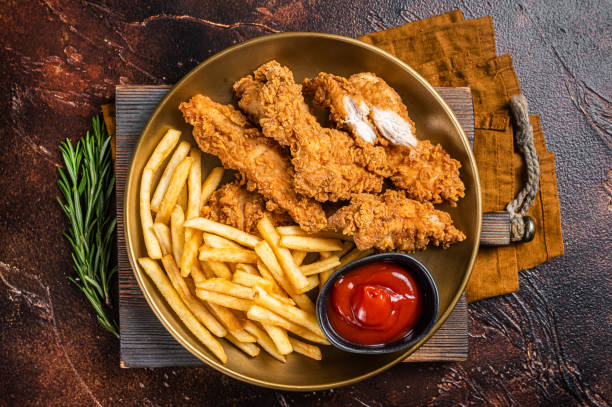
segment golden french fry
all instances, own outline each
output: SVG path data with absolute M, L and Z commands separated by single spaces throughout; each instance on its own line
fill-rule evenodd
M 190 149 L 190 142 L 182 141 L 175 150 L 167 164 L 158 183 L 152 198 L 151 201 L 151 209 L 155 212 L 159 211 L 162 199 L 170 183 L 171 176 L 178 165 L 187 155 Z
M 143 236 L 148 255 L 153 259 L 160 259 L 162 256 L 162 251 L 153 229 L 153 221 L 150 206 L 150 194 L 153 176 L 153 169 L 145 169 L 142 174 L 139 201 L 141 224 L 143 231 Z
M 181 190 L 177 203 L 178 206 L 180 206 L 184 214 L 187 210 L 188 202 L 188 191 L 187 184 L 185 184 Z
M 160 245 L 161 250 L 163 255 L 168 255 L 166 254 L 172 253 L 170 230 L 167 225 L 160 223 L 156 223 L 152 226 L 154 227 L 154 231 Z
M 281 236 L 279 244 L 280 246 L 288 249 L 301 250 L 308 252 L 337 251 L 342 249 L 342 242 L 337 239 L 303 236 Z
M 259 305 L 272 311 L 290 320 L 295 323 L 308 329 L 320 336 L 324 336 L 314 315 L 306 312 L 296 307 L 282 303 L 259 287 L 255 287 L 255 304 Z
M 171 238 L 172 248 L 172 252 L 175 259 L 182 259 L 183 250 L 184 246 L 184 230 L 183 226 L 184 220 L 184 213 L 182 208 L 177 204 L 171 214 L 170 223 Z
M 321 350 L 317 346 L 305 343 L 294 338 L 289 337 L 290 344 L 292 345 L 292 349 L 296 352 L 315 360 L 321 360 L 322 358 Z
M 181 134 L 180 130 L 173 129 L 169 129 L 163 137 L 155 148 L 152 154 L 146 164 L 145 169 L 149 169 L 155 172 L 170 153 L 174 148 L 178 142 Z
M 275 275 L 283 275 L 283 271 L 269 243 L 264 240 L 257 245 L 254 249 L 258 257 L 265 266 Z
M 272 283 L 269 281 L 259 276 L 244 272 L 238 269 L 233 275 L 232 280 L 233 283 L 241 285 L 247 287 L 253 287 L 258 284 L 268 291 L 272 289 Z
M 205 206 L 208 200 L 212 194 L 217 188 L 222 179 L 225 170 L 221 167 L 217 167 L 212 169 L 212 170 L 205 180 L 201 187 L 200 204 L 200 209 Z
M 340 264 L 340 259 L 336 256 L 332 256 L 325 259 L 300 267 L 300 271 L 306 276 L 308 276 L 320 273 L 324 271 L 331 270 Z
M 206 264 L 205 269 L 204 269 L 208 277 L 208 278 L 212 278 L 215 276 L 229 280 L 232 278 L 232 273 L 229 268 L 226 264 L 222 262 L 212 261 L 207 261 L 205 262 L 201 262 L 201 264 Z M 208 271 L 212 273 L 208 276 Z
M 320 259 L 325 260 L 323 259 L 327 259 L 332 256 L 334 252 L 327 251 L 323 251 L 321 252 L 320 253 Z M 338 255 L 337 257 L 339 257 Z
M 192 278 L 194 285 L 196 285 L 201 282 L 207 279 L 208 278 L 205 273 L 201 267 L 201 265 L 196 262 L 194 262 L 192 266 L 191 272 L 190 274 Z
M 285 274 L 293 287 L 296 293 L 303 293 L 305 288 L 308 286 L 308 282 L 304 275 L 298 269 L 289 250 L 285 248 L 281 248 L 278 244 L 280 237 L 276 231 L 272 223 L 268 217 L 264 216 L 258 223 L 257 226 L 258 230 L 265 241 L 269 244 Z
M 205 232 L 203 235 L 204 242 L 208 247 L 215 248 L 239 248 L 237 249 L 244 248 L 236 243 L 230 240 L 214 234 Z
M 291 353 L 293 350 L 291 343 L 287 334 L 285 330 L 277 326 L 268 324 L 262 323 L 261 326 L 271 338 L 278 352 L 284 355 Z
M 281 302 L 285 303 L 289 305 L 295 306 L 297 304 L 290 298 L 285 296 L 279 295 L 273 292 L 266 290 L 272 296 Z M 265 289 L 266 289 L 266 287 L 259 284 L 256 285 L 259 286 Z
M 265 323 L 281 327 L 290 332 L 312 342 L 319 343 L 325 345 L 330 345 L 330 342 L 325 337 L 317 335 L 308 329 L 296 324 L 281 316 L 267 309 L 257 305 L 253 305 L 246 314 L 249 319 L 263 323 Z
M 300 266 L 303 262 L 305 258 L 308 254 L 308 252 L 300 250 L 294 250 L 292 254 L 296 266 Z
M 254 301 L 238 298 L 224 294 L 206 290 L 196 289 L 196 296 L 201 299 L 208 302 L 217 304 L 228 308 L 235 309 L 241 311 L 247 311 L 250 307 Z
M 222 278 L 211 278 L 213 279 L 208 279 L 196 285 L 197 289 L 201 289 L 215 292 L 235 297 L 240 298 L 251 300 L 253 299 L 253 290 L 249 287 L 243 286 Z
M 260 274 L 255 266 L 251 264 L 240 263 L 236 263 L 236 272 L 240 271 L 257 276 Z
M 258 237 L 251 235 L 236 228 L 207 219 L 199 217 L 197 218 L 191 219 L 185 222 L 184 227 L 188 227 L 219 235 L 227 239 L 229 239 L 249 248 L 253 248 L 261 241 Z
M 274 281 L 291 297 L 298 307 L 307 312 L 314 313 L 315 311 L 315 305 L 306 294 L 297 294 L 286 277 L 283 273 L 277 275 L 271 272 L 262 262 L 258 263 L 258 268 L 262 276 L 267 280 Z
M 218 249 L 203 247 L 200 251 L 199 256 L 199 260 L 204 261 L 215 261 L 235 263 L 257 263 L 257 254 L 252 250 L 244 249 L 228 248 Z
M 322 272 L 319 274 L 320 284 L 321 289 L 335 271 L 343 267 L 347 264 L 358 259 L 366 256 L 374 252 L 372 248 L 362 252 L 357 249 L 350 251 L 350 248 L 354 246 L 352 242 L 345 242 L 344 246 L 342 251 L 336 253 L 340 254 L 348 252 L 345 256 L 341 258 L 340 264 L 333 269 Z
M 245 323 L 245 330 L 246 330 L 257 338 L 257 343 L 267 352 L 272 356 L 277 359 L 284 363 L 286 362 L 285 356 L 278 352 L 274 343 L 267 333 L 255 323 L 247 320 Z
M 337 257 L 341 258 L 351 250 L 354 246 L 354 242 L 350 241 L 344 241 L 342 250 L 337 252 L 332 253 L 332 254 L 337 256 Z
M 172 211 L 177 204 L 181 190 L 187 179 L 192 162 L 191 157 L 185 157 L 179 164 L 173 173 L 167 190 L 161 202 L 159 211 L 155 218 L 155 223 L 168 223 Z
M 306 293 L 307 292 L 319 286 L 319 279 L 318 275 L 315 274 L 307 277 L 308 282 L 308 286 L 304 289 Z
M 244 324 L 243 320 L 239 319 L 232 311 L 232 310 L 217 304 L 209 302 L 207 302 L 206 305 L 214 316 L 238 339 L 242 342 L 255 342 L 255 338 L 243 330 Z
M 351 237 L 340 233 L 328 231 L 323 231 L 311 234 L 308 233 L 295 224 L 290 226 L 280 226 L 276 228 L 277 232 L 282 236 L 305 236 L 326 238 L 330 238 L 346 240 L 351 240 Z
M 185 281 L 182 277 L 172 255 L 168 254 L 161 259 L 163 265 L 173 286 L 185 304 L 202 324 L 207 328 L 215 335 L 219 337 L 223 337 L 227 335 L 227 331 L 213 316 L 203 304 L 193 297 Z
M 181 273 L 182 277 L 186 277 L 190 274 L 192 264 L 196 261 L 197 257 L 197 253 L 198 249 L 201 244 L 202 238 L 201 233 L 193 233 L 189 241 L 185 242 L 182 255 L 181 262 Z
M 185 216 L 187 220 L 199 216 L 200 204 L 201 180 L 201 154 L 200 150 L 196 148 L 192 148 L 190 152 L 190 157 L 192 160 L 192 164 L 190 168 L 187 180 L 188 194 L 187 210 Z M 191 228 L 185 228 L 185 241 L 189 240 L 193 231 Z
M 239 349 L 248 355 L 252 357 L 257 356 L 260 352 L 260 348 L 256 345 L 252 343 L 248 343 L 240 341 L 239 339 L 234 336 L 231 331 L 226 337 L 226 339 Z
M 228 360 L 221 344 L 215 338 L 197 319 L 194 315 L 181 300 L 179 296 L 162 270 L 156 261 L 146 257 L 137 259 L 141 266 L 154 283 L 162 295 L 176 314 L 192 333 L 215 355 L 224 363 Z

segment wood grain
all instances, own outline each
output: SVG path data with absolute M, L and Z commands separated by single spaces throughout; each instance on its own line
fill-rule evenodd
M 179 366 L 197 366 L 203 364 L 177 342 L 166 330 L 151 310 L 142 293 L 135 279 L 127 256 L 123 224 L 123 201 L 131 157 L 141 131 L 153 110 L 171 87 L 165 86 L 117 86 L 116 91 L 116 158 L 118 241 L 120 332 L 120 366 L 124 368 Z M 455 361 L 466 360 L 468 356 L 467 307 L 465 296 L 462 297 L 445 323 L 428 342 L 408 358 L 407 362 Z M 453 111 L 462 125 L 467 136 L 473 143 L 473 131 L 474 125 L 471 94 L 469 88 L 436 88 Z

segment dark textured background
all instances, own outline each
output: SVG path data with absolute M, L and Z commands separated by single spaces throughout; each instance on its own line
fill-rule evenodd
M 609 405 L 612 401 L 611 257 L 612 245 L 612 84 L 612 6 L 609 1 L 430 1 L 362 0 L 352 6 L 342 1 L 217 1 L 213 0 L 151 1 L 0 1 L 0 197 L 0 405 L 273 405 L 370 406 L 393 405 Z M 531 112 L 541 112 L 548 147 L 556 156 L 566 255 L 520 275 L 520 292 L 470 305 L 470 359 L 464 363 L 400 365 L 366 382 L 332 391 L 301 394 L 260 389 L 228 378 L 208 368 L 120 370 L 117 340 L 99 329 L 84 298 L 66 278 L 71 271 L 70 251 L 61 234 L 67 225 L 54 199 L 59 192 L 55 184 L 59 140 L 81 136 L 101 104 L 111 100 L 115 83 L 173 83 L 203 59 L 234 43 L 271 32 L 297 30 L 330 32 L 356 36 L 459 8 L 467 19 L 492 14 L 496 29 L 498 54 L 510 52 Z

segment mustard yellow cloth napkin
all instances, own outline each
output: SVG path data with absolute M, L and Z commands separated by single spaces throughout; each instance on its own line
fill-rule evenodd
M 494 31 L 491 16 L 465 21 L 460 10 L 456 10 L 442 15 L 407 24 L 388 30 L 364 35 L 361 40 L 381 48 L 399 58 L 416 70 L 434 86 L 469 86 L 472 90 L 475 118 L 475 131 L 474 150 L 483 190 L 483 212 L 502 211 L 522 187 L 525 177 L 522 158 L 514 149 L 513 132 L 508 103 L 511 97 L 522 92 L 509 55 L 496 56 Z M 518 271 L 536 266 L 562 254 L 564 250 L 561 231 L 560 212 L 553 154 L 547 151 L 538 114 L 530 117 L 534 130 L 534 143 L 539 156 L 541 173 L 538 194 L 528 214 L 535 220 L 537 231 L 533 241 L 504 247 L 480 249 L 466 292 L 468 302 L 518 291 Z

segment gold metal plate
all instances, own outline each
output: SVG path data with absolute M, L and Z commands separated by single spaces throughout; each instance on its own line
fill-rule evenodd
M 143 130 L 134 153 L 128 177 L 124 207 L 125 230 L 128 256 L 138 282 L 147 301 L 164 326 L 188 350 L 208 365 L 235 378 L 257 385 L 285 390 L 308 391 L 327 389 L 354 383 L 379 373 L 403 360 L 429 339 L 444 322 L 456 304 L 468 280 L 477 254 L 481 223 L 481 193 L 475 161 L 468 141 L 453 113 L 432 87 L 412 69 L 394 57 L 374 47 L 356 40 L 336 35 L 309 33 L 284 33 L 260 37 L 229 48 L 209 58 L 186 75 L 162 100 Z M 315 361 L 296 354 L 289 355 L 286 364 L 280 363 L 263 352 L 256 358 L 250 358 L 227 342 L 223 344 L 229 360 L 224 366 L 187 330 L 137 264 L 135 259 L 146 255 L 139 218 L 138 199 L 140 175 L 153 149 L 168 128 L 173 127 L 183 131 L 183 138 L 191 140 L 191 128 L 184 121 L 178 109 L 180 103 L 198 93 L 202 93 L 221 103 L 233 103 L 231 85 L 240 78 L 250 73 L 260 65 L 273 59 L 288 66 L 293 72 L 297 82 L 323 71 L 345 76 L 360 72 L 374 72 L 385 80 L 399 92 L 416 126 L 418 137 L 442 144 L 446 151 L 462 163 L 461 177 L 466 186 L 466 195 L 454 209 L 444 205 L 438 207 L 449 212 L 458 228 L 466 232 L 467 240 L 446 250 L 433 248 L 414 255 L 430 269 L 438 285 L 440 297 L 440 316 L 432 332 L 421 341 L 406 351 L 384 355 L 358 355 L 343 352 L 332 347 L 323 347 L 323 361 Z M 204 156 L 207 168 L 221 164 L 214 156 Z

